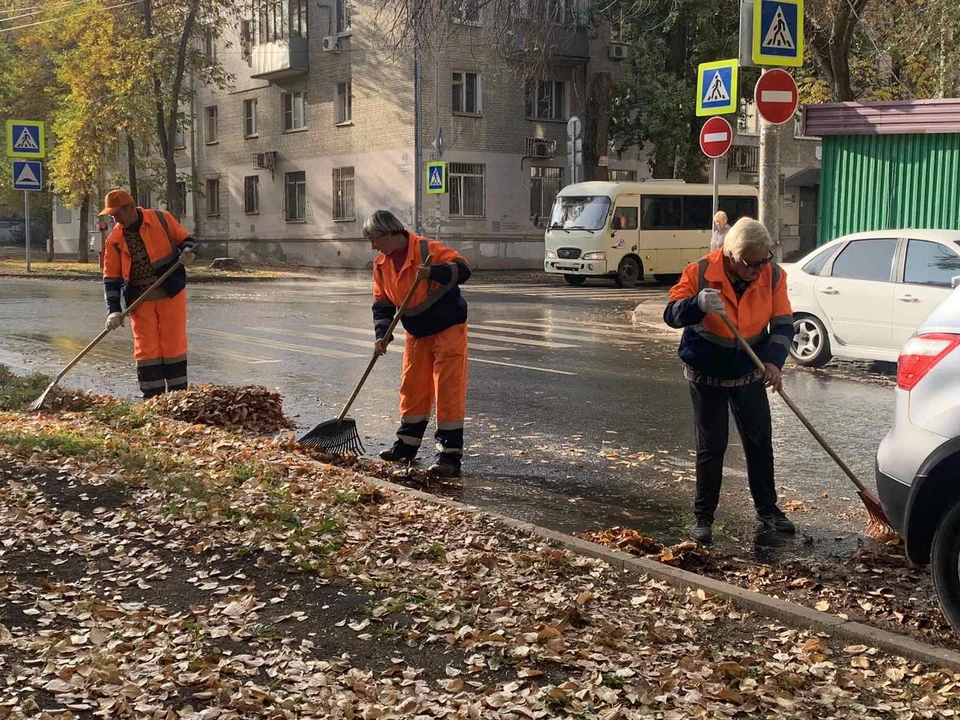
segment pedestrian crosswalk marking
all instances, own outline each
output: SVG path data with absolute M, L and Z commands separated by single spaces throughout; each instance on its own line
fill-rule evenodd
M 637 331 L 636 327 L 629 325 L 620 325 L 609 323 L 579 323 L 554 320 L 550 319 L 540 323 L 516 321 L 488 320 L 488 324 L 503 325 L 514 325 L 527 327 L 540 328 L 556 325 L 566 332 L 578 331 L 608 337 L 620 337 Z M 612 329 L 608 328 L 622 328 L 622 330 Z
M 568 343 L 556 343 L 548 341 L 543 341 L 521 338 L 506 339 L 498 335 L 468 331 L 471 336 L 476 338 L 508 342 L 515 344 L 525 345 L 548 348 L 574 348 L 578 346 Z
M 474 342 L 468 332 L 468 345 L 470 349 L 483 351 L 506 352 L 516 350 L 513 348 Z M 320 329 L 354 333 L 372 336 L 371 329 L 353 328 L 342 326 L 319 324 L 311 325 L 311 327 Z M 363 341 L 358 341 L 352 340 L 347 344 L 358 344 L 367 347 L 372 347 L 372 337 L 371 340 Z M 405 345 L 405 340 L 403 334 L 397 334 L 392 344 Z M 509 339 L 503 339 L 504 341 L 509 342 Z
M 762 47 L 791 50 L 796 50 L 796 45 L 790 30 L 781 6 L 778 5 L 776 12 L 762 43 Z
M 483 363 L 529 370 L 553 374 L 557 374 L 571 376 L 577 375 L 578 373 L 549 368 L 545 368 L 526 365 L 480 358 L 469 357 L 470 362 Z
M 195 328 L 190 332 L 215 337 L 220 337 L 232 341 L 281 350 L 286 350 L 336 359 L 343 359 L 365 357 L 361 354 L 320 348 L 315 347 L 270 340 L 232 333 L 202 328 Z
M 533 335 L 564 340 L 572 340 L 584 342 L 598 342 L 597 338 L 590 338 L 589 334 L 596 334 L 592 329 L 581 329 L 577 332 L 589 333 L 588 335 L 575 334 L 573 328 L 561 327 L 559 332 L 550 328 L 551 322 L 546 322 L 542 325 L 536 326 L 540 329 L 533 329 L 532 324 L 530 329 L 514 328 L 499 324 L 470 324 L 471 329 L 487 330 L 502 333 L 520 335 Z M 644 341 L 623 339 L 618 342 L 627 345 L 641 345 Z M 504 338 L 504 342 L 510 342 L 510 338 Z
M 33 135 L 30 131 L 30 127 L 24 127 L 19 137 L 14 144 L 14 150 L 21 151 L 34 150 L 39 150 L 39 146 Z

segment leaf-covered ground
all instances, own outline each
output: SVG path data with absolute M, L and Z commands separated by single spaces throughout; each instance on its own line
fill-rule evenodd
M 824 635 L 785 628 L 706 596 L 616 572 L 601 562 L 572 555 L 478 514 L 463 513 L 373 487 L 359 473 L 320 462 L 286 444 L 162 418 L 148 407 L 102 402 L 77 412 L 29 415 L 0 412 L 0 717 L 315 718 L 682 718 L 695 717 L 881 718 L 948 717 L 960 710 L 960 677 L 860 646 L 845 646 Z

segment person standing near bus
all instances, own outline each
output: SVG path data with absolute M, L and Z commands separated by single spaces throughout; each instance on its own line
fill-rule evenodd
M 726 235 L 730 228 L 727 213 L 721 210 L 716 213 L 713 222 L 713 229 L 710 247 L 711 252 L 723 247 Z

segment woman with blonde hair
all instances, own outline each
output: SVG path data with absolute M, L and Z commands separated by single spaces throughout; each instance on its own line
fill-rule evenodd
M 710 247 L 711 252 L 723 247 L 726 234 L 730 228 L 727 214 L 721 210 L 716 213 L 713 222 L 713 229 Z

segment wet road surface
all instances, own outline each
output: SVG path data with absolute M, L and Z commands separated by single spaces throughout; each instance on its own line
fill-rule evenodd
M 681 374 L 674 336 L 632 322 L 634 306 L 642 302 L 656 317 L 666 300 L 666 288 L 651 285 L 624 291 L 599 283 L 578 288 L 555 285 L 496 284 L 482 279 L 464 288 L 470 307 L 470 370 L 465 477 L 459 500 L 568 532 L 618 525 L 630 526 L 669 541 L 681 539 L 689 527 L 694 485 L 692 416 L 687 385 Z M 369 359 L 372 343 L 369 285 L 365 276 L 353 275 L 307 283 L 275 282 L 190 286 L 190 378 L 193 383 L 261 384 L 283 393 L 287 412 L 305 428 L 336 416 Z M 803 532 L 795 539 L 757 538 L 744 463 L 734 427 L 716 530 L 718 548 L 744 555 L 795 555 L 840 553 L 854 544 L 865 523 L 854 488 L 778 398 L 771 398 L 780 502 Z M 0 280 L 0 362 L 21 370 L 55 371 L 100 331 L 105 315 L 100 284 L 93 281 Z M 893 419 L 890 377 L 842 368 L 811 372 L 788 364 L 784 387 L 859 476 L 872 488 L 874 452 Z M 357 420 L 369 455 L 393 443 L 401 352 L 396 349 L 381 359 L 350 414 Z M 129 328 L 110 336 L 64 379 L 63 385 L 137 398 Z

